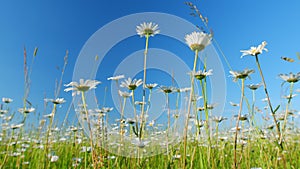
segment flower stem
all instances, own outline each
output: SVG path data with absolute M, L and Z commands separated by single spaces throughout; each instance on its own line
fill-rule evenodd
M 274 110 L 273 109 L 270 99 L 267 89 L 266 83 L 262 72 L 260 64 L 258 59 L 258 55 L 255 55 L 257 67 L 258 67 L 262 81 L 264 86 L 264 90 L 267 98 L 269 107 L 274 121 L 276 128 L 277 134 L 279 137 L 279 141 L 278 143 L 281 149 L 283 149 L 283 147 L 280 137 L 281 139 L 282 135 L 280 131 L 279 123 L 277 121 Z
M 146 93 L 145 87 L 146 83 L 146 78 L 147 58 L 148 49 L 149 39 L 149 35 L 147 34 L 145 35 L 146 39 L 146 42 L 144 54 L 144 64 L 143 85 L 143 92 L 142 103 L 143 101 L 142 108 L 141 119 L 140 132 L 139 137 L 141 140 L 142 136 L 142 133 L 144 122 L 145 101 Z
M 194 92 L 194 81 L 195 79 L 193 75 L 191 75 L 191 88 L 188 104 L 187 116 L 185 117 L 186 119 L 184 131 L 184 149 L 182 162 L 183 168 L 184 169 L 186 168 L 186 161 L 187 145 L 187 137 L 188 127 L 189 119 L 191 108 L 191 104 Z M 198 57 L 198 50 L 196 50 L 195 53 L 194 63 L 193 68 L 193 72 L 192 72 L 193 74 L 196 70 L 196 68 Z
M 93 135 L 91 127 L 89 118 L 88 114 L 87 105 L 86 107 L 85 93 L 83 92 L 81 92 L 82 99 L 84 111 L 85 111 L 87 124 L 88 125 L 88 129 L 90 134 L 90 142 L 92 154 L 92 160 L 94 169 L 95 168 L 97 168 L 96 161 L 95 156 L 96 158 L 93 142 Z
M 238 167 L 237 164 L 237 140 L 238 132 L 239 120 L 241 116 L 242 109 L 242 105 L 244 96 L 244 83 L 245 79 L 243 78 L 244 79 L 240 79 L 242 80 L 241 93 L 240 106 L 238 115 L 236 124 L 236 128 L 234 142 L 234 169 L 236 169 Z
M 289 109 L 288 111 L 292 98 L 292 96 L 294 83 L 292 83 L 294 82 L 290 83 L 290 92 L 288 100 L 288 103 L 286 104 L 286 108 L 285 112 L 284 121 L 282 128 L 282 133 L 284 133 L 286 128 L 288 113 L 289 113 Z M 283 139 L 283 135 L 280 139 L 280 143 Z

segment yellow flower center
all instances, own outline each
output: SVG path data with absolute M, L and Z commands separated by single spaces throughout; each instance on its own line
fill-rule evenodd
M 191 44 L 190 46 L 191 50 L 196 51 L 196 50 L 199 51 L 203 50 L 205 47 L 204 45 L 200 44 Z
M 144 29 L 144 34 L 147 35 L 152 35 L 153 34 L 153 30 L 148 28 Z
M 205 78 L 206 76 L 202 74 L 198 74 L 200 75 L 195 75 L 195 78 L 199 80 L 201 80 Z
M 89 86 L 81 85 L 80 84 L 77 88 L 78 91 L 80 91 L 84 92 L 89 90 L 91 88 Z

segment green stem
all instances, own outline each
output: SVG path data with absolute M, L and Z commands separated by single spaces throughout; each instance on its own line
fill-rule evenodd
M 144 54 L 144 67 L 143 74 L 144 72 L 143 77 L 143 92 L 142 103 L 143 101 L 142 108 L 141 119 L 140 132 L 139 136 L 140 140 L 142 137 L 142 133 L 144 122 L 145 101 L 146 93 L 145 87 L 146 85 L 146 78 L 147 58 L 148 49 L 149 39 L 149 35 L 147 35 L 149 34 L 145 35 L 146 39 L 146 44 Z
M 83 105 L 84 110 L 86 115 L 86 119 L 88 127 L 88 128 L 90 135 L 90 143 L 92 151 L 92 158 L 93 166 L 94 168 L 98 167 L 96 165 L 95 152 L 93 142 L 93 135 L 91 127 L 89 118 L 88 114 L 88 110 L 86 105 L 85 94 L 82 90 L 81 94 Z M 85 167 L 87 167 L 86 165 Z
M 136 110 L 135 99 L 134 94 L 134 90 L 132 90 L 132 102 L 134 110 L 134 114 L 135 124 L 136 129 L 135 127 L 135 133 L 138 138 L 139 135 L 138 130 L 139 132 L 138 127 L 138 120 Z
M 277 121 L 274 110 L 273 109 L 270 99 L 267 89 L 266 83 L 262 72 L 260 64 L 258 59 L 258 55 L 255 55 L 257 67 L 258 67 L 262 81 L 264 86 L 264 90 L 267 98 L 269 107 L 274 121 L 276 127 L 277 135 L 279 136 L 278 141 L 279 139 L 279 143 L 278 143 L 281 149 L 283 149 L 283 147 L 280 137 L 281 139 L 282 135 L 280 131 L 279 123 Z
M 245 79 L 243 78 L 244 79 L 240 79 L 242 80 L 241 97 L 239 106 L 240 106 L 238 115 L 236 124 L 236 128 L 234 142 L 234 169 L 236 169 L 238 167 L 237 164 L 238 166 L 237 161 L 237 140 L 238 132 L 239 120 L 241 116 L 242 109 L 244 94 L 244 83 Z
M 193 67 L 193 71 L 191 75 L 191 88 L 188 104 L 187 116 L 185 117 L 186 119 L 184 131 L 184 149 L 182 162 L 183 168 L 184 169 L 186 168 L 186 161 L 187 145 L 187 137 L 188 127 L 189 119 L 191 108 L 191 104 L 193 96 L 194 90 L 194 79 L 195 79 L 193 75 L 193 74 L 196 70 L 196 68 L 198 57 L 198 52 L 200 51 L 196 50 L 195 53 L 194 63 Z
M 289 112 L 289 107 L 291 103 L 293 90 L 294 83 L 292 83 L 294 82 L 290 83 L 290 92 L 288 100 L 288 103 L 286 104 L 286 108 L 285 112 L 284 121 L 282 129 L 282 133 L 284 133 L 286 128 L 288 114 Z M 281 138 L 281 142 L 283 138 L 282 139 L 283 135 Z

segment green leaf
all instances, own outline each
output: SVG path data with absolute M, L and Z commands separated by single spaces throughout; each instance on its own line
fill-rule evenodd
M 278 110 L 280 107 L 280 105 L 278 105 L 273 112 L 274 115 Z

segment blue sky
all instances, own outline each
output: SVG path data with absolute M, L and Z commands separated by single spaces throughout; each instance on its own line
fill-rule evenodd
M 35 47 L 39 48 L 37 56 L 33 67 L 31 89 L 29 99 L 37 109 L 37 114 L 43 112 L 43 99 L 45 95 L 52 99 L 55 86 L 55 80 L 60 78 L 60 72 L 57 67 L 63 67 L 63 59 L 66 50 L 69 50 L 69 60 L 63 81 L 64 85 L 71 81 L 74 66 L 81 49 L 87 40 L 101 27 L 114 20 L 127 15 L 142 12 L 159 12 L 171 14 L 182 18 L 195 24 L 202 26 L 200 20 L 189 15 L 190 11 L 183 1 L 166 0 L 162 1 L 158 0 L 148 1 L 141 0 L 79 1 L 68 0 L 64 1 L 53 0 L 55 1 L 2 1 L 0 7 L 0 75 L 1 79 L 0 88 L 0 97 L 9 97 L 15 100 L 12 105 L 14 110 L 22 106 L 23 88 L 23 47 L 26 47 L 30 63 L 31 56 Z M 209 0 L 192 1 L 209 20 L 209 27 L 213 29 L 215 38 L 234 70 L 241 70 L 245 68 L 256 68 L 254 57 L 247 56 L 240 60 L 240 50 L 256 46 L 265 40 L 268 44 L 269 52 L 261 55 L 260 60 L 274 105 L 282 103 L 280 86 L 282 82 L 278 77 L 279 73 L 299 72 L 299 62 L 296 58 L 296 52 L 299 52 L 300 26 L 299 22 L 300 14 L 299 10 L 300 2 L 296 1 L 285 2 L 281 1 L 241 1 L 235 0 L 223 1 Z M 238 102 L 240 94 L 236 84 L 227 78 L 227 102 L 231 101 Z M 116 48 L 128 53 L 138 50 L 142 50 L 144 46 L 142 39 L 137 36 L 126 40 L 129 44 L 137 41 L 135 46 L 130 49 L 119 44 Z M 172 48 L 167 44 L 153 40 L 152 47 L 165 48 L 174 52 L 180 52 L 176 47 Z M 252 75 L 251 81 L 247 80 L 247 84 L 260 82 L 258 71 Z M 58 112 L 58 117 L 63 119 L 65 110 L 70 104 L 66 103 Z M 281 56 L 293 57 L 297 63 L 288 63 L 281 60 Z M 62 91 L 60 96 L 66 98 L 67 102 L 71 100 L 70 94 Z M 258 89 L 257 99 L 264 98 L 263 89 Z M 226 77 L 229 77 L 229 69 L 222 58 Z M 109 70 L 106 77 L 98 77 L 101 81 L 111 75 Z M 230 114 L 231 107 L 227 105 L 225 112 Z M 117 51 L 111 51 L 110 55 L 117 54 Z M 103 91 L 105 86 L 101 86 L 98 90 Z M 191 62 L 191 59 L 186 59 L 186 62 Z M 179 44 L 182 49 L 185 45 Z M 192 53 L 184 52 L 190 54 L 193 58 Z M 296 97 L 295 102 L 299 101 Z

